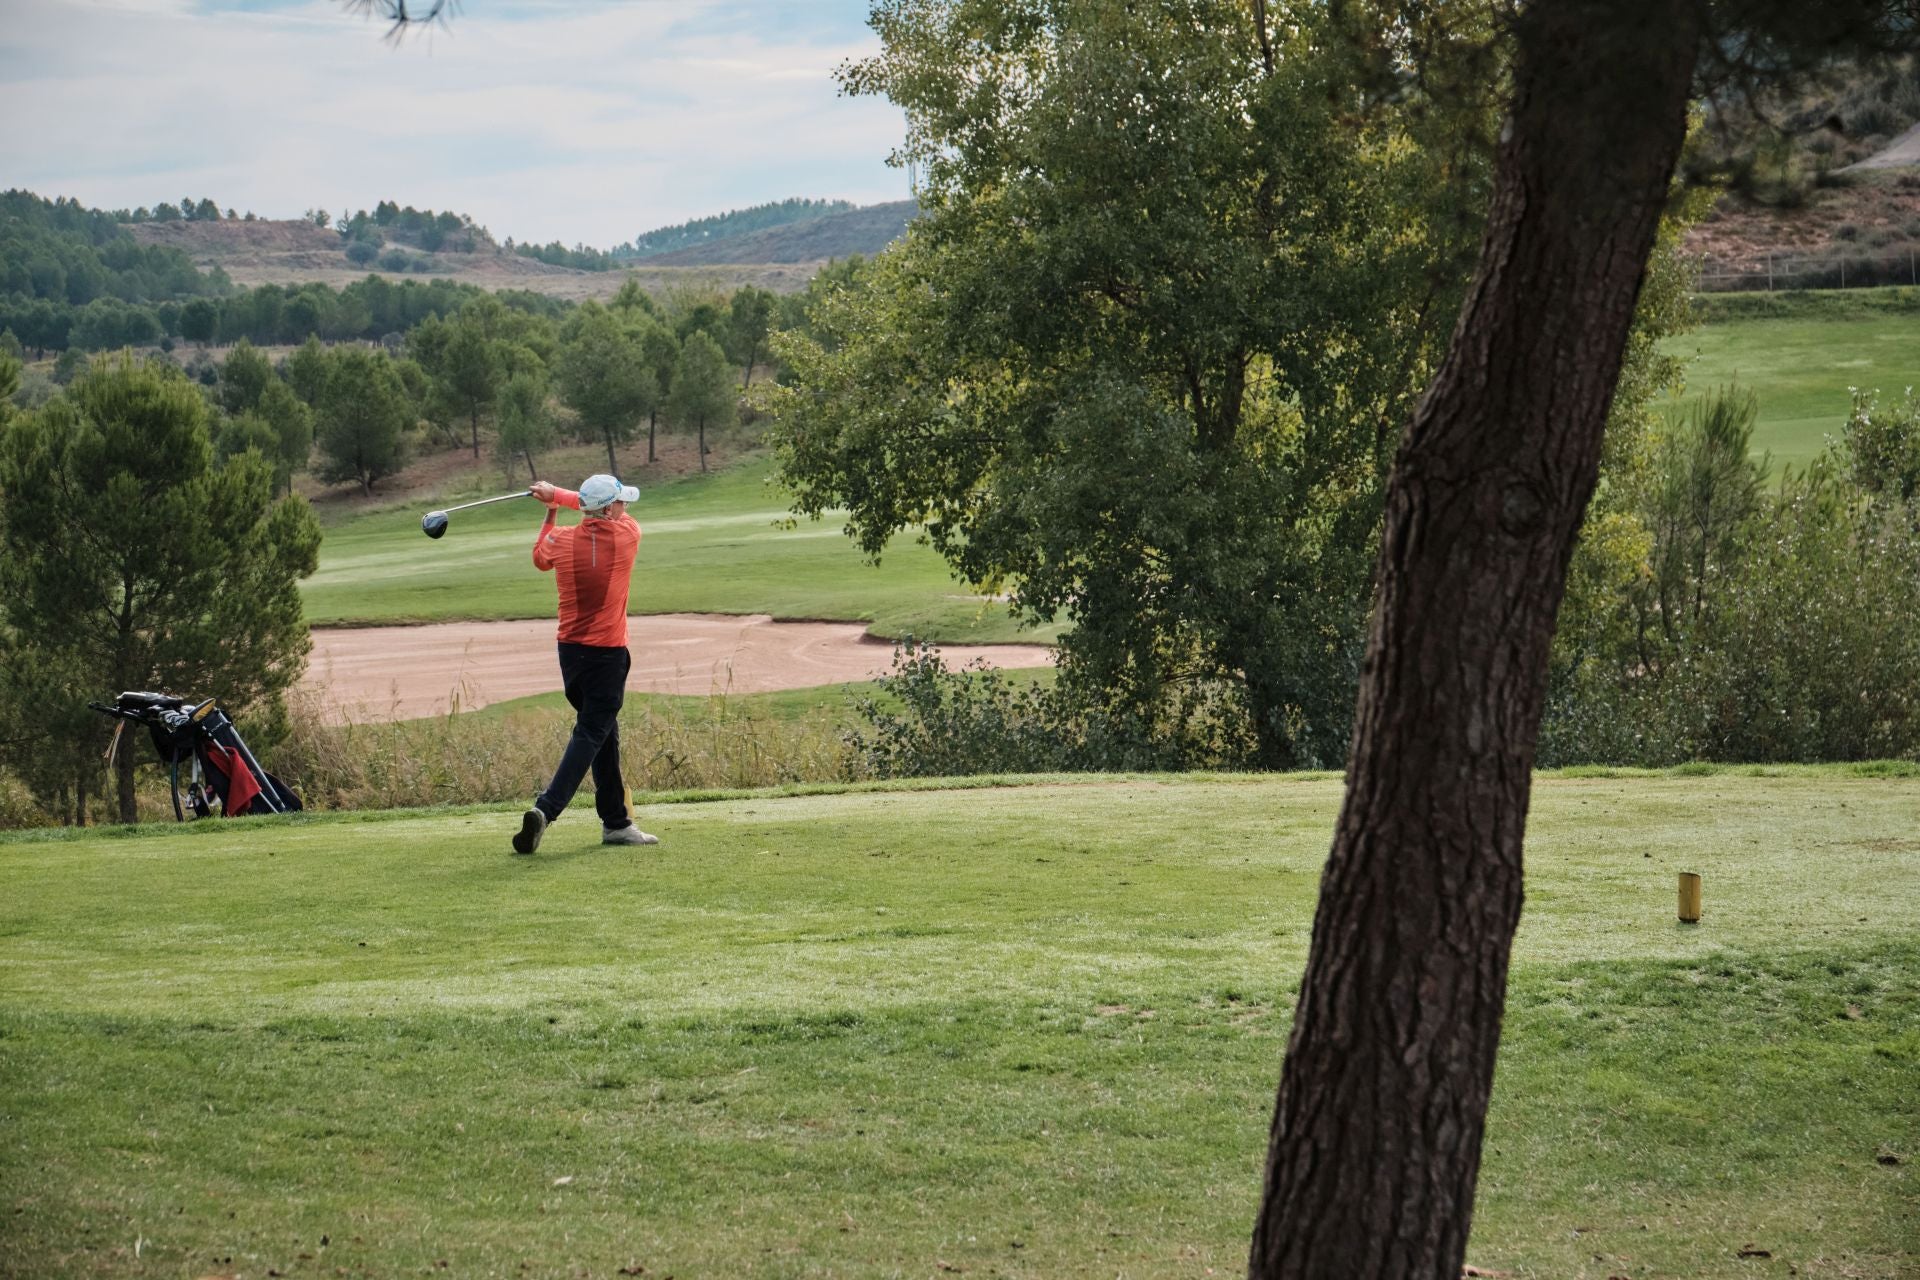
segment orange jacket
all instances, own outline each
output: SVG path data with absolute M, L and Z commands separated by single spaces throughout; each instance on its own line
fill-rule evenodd
M 615 518 L 588 517 L 576 526 L 556 526 L 551 508 L 533 547 L 533 564 L 542 571 L 555 570 L 559 597 L 558 641 L 604 647 L 627 647 L 627 612 L 630 578 L 642 532 L 638 523 L 625 514 Z M 578 492 L 555 488 L 558 503 L 579 510 Z

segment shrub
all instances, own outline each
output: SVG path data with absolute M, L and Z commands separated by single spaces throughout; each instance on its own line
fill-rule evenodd
M 379 265 L 384 269 L 391 272 L 400 273 L 405 272 L 414 259 L 411 255 L 402 250 L 396 248 L 389 250 L 379 257 Z
M 879 696 L 857 699 L 854 709 L 867 726 L 845 735 L 859 771 L 876 778 L 958 776 L 994 773 L 1066 772 L 1248 768 L 1254 760 L 1255 744 L 1242 692 L 1224 682 L 1202 682 L 1181 688 L 1168 705 L 1149 715 L 1101 703 L 1066 672 L 1054 683 L 1025 684 L 1006 673 L 977 664 L 949 671 L 936 647 L 908 640 L 896 648 L 890 675 L 881 678 Z
M 1850 242 L 1857 240 L 1861 234 L 1861 227 L 1857 224 L 1849 222 L 1844 222 L 1835 227 L 1832 234 L 1835 240 Z
M 1766 762 L 1852 760 L 1920 755 L 1920 633 L 1910 623 L 1920 606 L 1920 404 L 1912 400 L 1882 412 L 1867 397 L 1857 402 L 1843 438 L 1803 473 L 1792 474 L 1728 528 L 1707 572 L 1685 571 L 1689 521 L 1660 518 L 1657 500 L 1640 508 L 1655 547 L 1648 556 L 1650 581 L 1678 561 L 1683 570 L 1676 592 L 1629 587 L 1620 607 L 1634 612 L 1639 624 L 1625 643 L 1597 645 L 1557 670 L 1539 745 L 1541 764 L 1611 763 L 1662 766 L 1689 760 Z M 1698 477 L 1675 463 L 1685 450 L 1667 453 L 1649 494 L 1698 492 Z
M 348 260 L 356 265 L 365 265 L 374 261 L 379 255 L 379 249 L 377 245 L 365 240 L 355 240 L 346 247 L 345 254 Z

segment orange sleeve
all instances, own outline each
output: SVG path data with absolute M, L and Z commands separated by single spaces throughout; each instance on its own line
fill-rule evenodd
M 543 572 L 552 571 L 562 542 L 561 531 L 555 523 L 553 510 L 549 509 L 540 530 L 533 548 L 533 562 L 537 569 Z
M 555 499 L 558 503 L 576 511 L 581 509 L 578 492 L 569 490 L 555 486 Z

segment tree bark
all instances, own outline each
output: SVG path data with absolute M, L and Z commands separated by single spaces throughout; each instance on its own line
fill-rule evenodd
M 704 429 L 704 416 L 698 420 L 698 449 L 700 468 L 703 473 L 707 471 L 707 448 L 705 444 Z
M 1412 418 L 1389 481 L 1377 596 L 1359 697 L 1346 796 L 1323 880 L 1311 947 L 1273 1117 L 1263 1199 L 1248 1265 L 1252 1277 L 1457 1280 L 1462 1270 L 1522 888 L 1522 845 L 1550 640 L 1576 533 L 1597 476 L 1602 436 L 1648 257 L 1682 142 L 1692 69 L 1703 36 L 1699 9 L 1669 0 L 1565 0 L 1522 7 L 1516 21 L 1514 86 L 1480 263 L 1441 369 Z
M 480 458 L 480 449 L 478 437 L 478 413 L 476 407 L 470 415 L 472 450 L 473 456 L 476 461 Z
M 609 428 L 605 434 L 609 463 L 608 474 L 618 475 L 617 463 L 615 456 L 615 443 L 613 430 Z
M 657 411 L 650 411 L 649 420 L 648 449 L 648 464 L 657 462 L 657 456 L 655 450 L 655 433 L 657 418 Z

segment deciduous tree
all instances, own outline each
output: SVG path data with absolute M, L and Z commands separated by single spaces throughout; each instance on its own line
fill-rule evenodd
M 849 89 L 886 94 L 909 112 L 908 150 L 925 165 L 920 221 L 863 272 L 850 265 L 807 311 L 808 331 L 788 334 L 777 350 L 795 385 L 777 404 L 773 436 L 804 513 L 844 509 L 863 549 L 877 555 L 892 535 L 917 524 L 968 581 L 1005 585 L 1017 610 L 1041 622 L 1067 617 L 1062 678 L 1154 736 L 1173 731 L 1191 688 L 1218 688 L 1263 767 L 1337 766 L 1347 748 L 1384 475 L 1401 424 L 1444 339 L 1466 274 L 1486 185 L 1486 106 L 1362 92 L 1321 8 L 1305 4 L 1268 64 L 1242 0 L 1123 7 L 1089 0 L 903 0 L 874 7 L 885 52 L 847 70 Z

